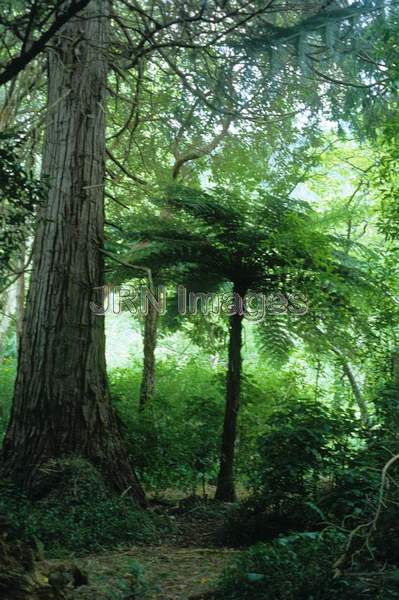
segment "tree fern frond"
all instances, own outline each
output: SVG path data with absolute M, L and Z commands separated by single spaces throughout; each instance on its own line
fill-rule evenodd
M 268 362 L 275 366 L 281 366 L 288 361 L 291 353 L 295 346 L 295 338 L 293 334 L 290 330 L 289 319 L 288 315 L 279 315 L 267 314 L 264 320 L 257 329 L 257 334 L 262 354 Z
M 184 210 L 196 217 L 202 219 L 207 223 L 212 224 L 223 225 L 226 227 L 238 227 L 242 220 L 242 215 L 234 209 L 232 205 L 228 205 L 221 202 L 221 198 L 196 189 L 185 186 L 175 184 L 167 187 L 165 194 L 166 202 L 175 208 Z

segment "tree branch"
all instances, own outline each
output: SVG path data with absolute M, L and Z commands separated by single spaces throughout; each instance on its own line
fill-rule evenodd
M 43 51 L 46 45 L 54 35 L 60 28 L 79 12 L 84 9 L 90 0 L 77 0 L 71 2 L 66 9 L 58 15 L 50 27 L 36 40 L 32 44 L 26 51 L 22 47 L 22 52 L 16 57 L 10 60 L 0 75 L 0 86 L 15 78 L 23 69 Z

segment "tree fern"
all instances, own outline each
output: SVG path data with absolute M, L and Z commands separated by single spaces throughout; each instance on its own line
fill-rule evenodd
M 273 366 L 280 367 L 287 362 L 298 340 L 296 338 L 290 330 L 289 318 L 285 315 L 279 315 L 267 314 L 265 318 L 257 329 L 257 337 L 263 357 Z

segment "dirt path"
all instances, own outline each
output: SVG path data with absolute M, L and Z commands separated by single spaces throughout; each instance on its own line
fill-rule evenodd
M 227 549 L 184 548 L 179 549 L 173 548 L 156 550 L 147 556 L 142 555 L 139 559 L 146 569 L 147 574 L 154 573 L 154 591 L 150 595 L 151 600 L 185 600 L 193 596 L 197 596 L 214 589 L 216 580 L 230 561 L 235 551 Z
M 216 509 L 214 504 L 202 504 L 191 506 L 172 506 L 164 511 L 172 520 L 173 526 L 159 542 L 148 546 L 138 545 L 118 551 L 100 553 L 81 559 L 79 563 L 83 570 L 88 573 L 90 583 L 96 590 L 96 600 L 115 598 L 133 598 L 128 592 L 131 583 L 135 582 L 133 587 L 141 590 L 133 597 L 138 600 L 187 600 L 197 598 L 215 588 L 216 581 L 222 572 L 237 554 L 237 550 L 220 546 L 217 542 L 217 531 L 223 521 L 226 507 L 219 505 Z M 110 597 L 107 592 L 102 594 L 103 590 L 113 590 Z M 127 595 L 123 595 L 126 587 Z
M 231 560 L 236 552 L 235 550 L 220 548 L 178 548 L 174 546 L 151 546 L 149 547 L 135 547 L 123 552 L 96 556 L 88 559 L 86 567 L 89 572 L 101 573 L 104 579 L 118 572 L 126 577 L 133 560 L 143 567 L 143 587 L 146 591 L 146 600 L 187 600 L 192 597 L 199 596 L 215 588 L 216 579 Z

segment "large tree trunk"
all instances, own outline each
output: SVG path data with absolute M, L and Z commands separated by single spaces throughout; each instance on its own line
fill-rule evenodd
M 20 270 L 20 274 L 16 282 L 16 308 L 15 312 L 16 326 L 16 332 L 18 347 L 19 347 L 21 339 L 23 322 L 25 309 L 25 274 L 24 270 L 25 266 L 25 247 L 22 247 L 21 254 L 19 259 L 17 268 Z
M 226 399 L 220 463 L 215 499 L 222 501 L 233 502 L 236 498 L 234 478 L 234 460 L 238 413 L 240 401 L 241 374 L 242 362 L 241 356 L 242 338 L 242 325 L 243 315 L 238 313 L 230 316 L 229 331 L 228 364 L 228 368 L 226 384 Z M 235 288 L 233 291 L 243 299 L 246 293 Z
M 130 467 L 108 391 L 105 361 L 104 318 L 93 313 L 90 307 L 94 288 L 103 285 L 103 201 L 105 142 L 105 98 L 107 67 L 108 19 L 109 5 L 108 0 L 92 0 L 82 15 L 71 20 L 53 42 L 50 52 L 48 69 L 49 83 L 47 128 L 42 171 L 48 176 L 50 186 L 47 204 L 40 216 L 33 252 L 33 267 L 19 354 L 18 368 L 12 413 L 3 448 L 3 476 L 8 476 L 33 493 L 40 479 L 40 468 L 48 459 L 73 454 L 82 455 L 100 467 L 117 490 L 128 490 L 144 505 L 144 495 Z
M 155 306 L 149 301 L 147 314 L 145 314 L 143 348 L 143 365 L 142 378 L 140 387 L 139 404 L 139 409 L 142 410 L 153 397 L 155 389 L 155 351 L 157 340 L 157 330 L 159 318 L 159 313 Z

